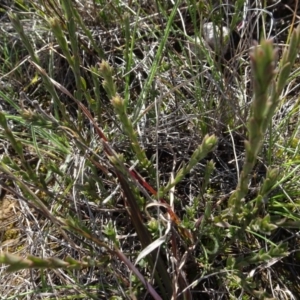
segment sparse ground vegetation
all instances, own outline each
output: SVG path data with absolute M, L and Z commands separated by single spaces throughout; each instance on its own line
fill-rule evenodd
M 300 295 L 300 247 L 299 236 L 300 214 L 299 89 L 300 8 L 297 0 L 266 1 L 238 0 L 134 1 L 9 0 L 0 2 L 0 289 L 1 299 L 295 299 Z

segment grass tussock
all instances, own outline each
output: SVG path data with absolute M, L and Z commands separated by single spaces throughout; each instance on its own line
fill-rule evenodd
M 292 1 L 206 1 L 100 1 L 7 1 L 0 5 L 0 249 L 0 290 L 2 299 L 296 299 L 300 293 L 299 244 L 298 229 L 300 224 L 299 203 L 299 65 L 300 27 L 298 23 L 300 8 Z

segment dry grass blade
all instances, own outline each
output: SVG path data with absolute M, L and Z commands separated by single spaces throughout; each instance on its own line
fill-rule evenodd
M 77 233 L 81 236 L 85 237 L 90 240 L 96 243 L 99 247 L 103 247 L 108 251 L 110 255 L 115 256 L 116 256 L 127 265 L 130 270 L 136 275 L 143 284 L 145 287 L 154 298 L 155 299 L 160 300 L 161 298 L 153 288 L 151 284 L 149 284 L 138 270 L 132 263 L 124 254 L 122 251 L 120 251 L 115 245 L 113 250 L 105 243 L 94 236 L 83 230 L 75 224 L 74 223 L 67 220 L 65 222 L 64 220 L 64 225 L 69 229 Z
M 111 156 L 109 157 L 111 161 L 115 167 L 115 172 L 118 177 L 120 183 L 129 206 L 128 213 L 138 235 L 141 242 L 144 249 L 152 243 L 152 239 L 150 234 L 146 228 L 144 224 L 142 216 L 138 205 L 129 182 L 126 178 L 130 176 L 127 169 L 119 159 L 118 157 L 105 141 L 103 141 L 104 147 Z M 154 248 L 152 252 L 150 258 L 147 258 L 152 266 L 156 265 L 157 270 L 155 272 L 156 283 L 159 284 L 161 291 L 165 296 L 172 294 L 172 287 L 168 272 L 160 253 Z

